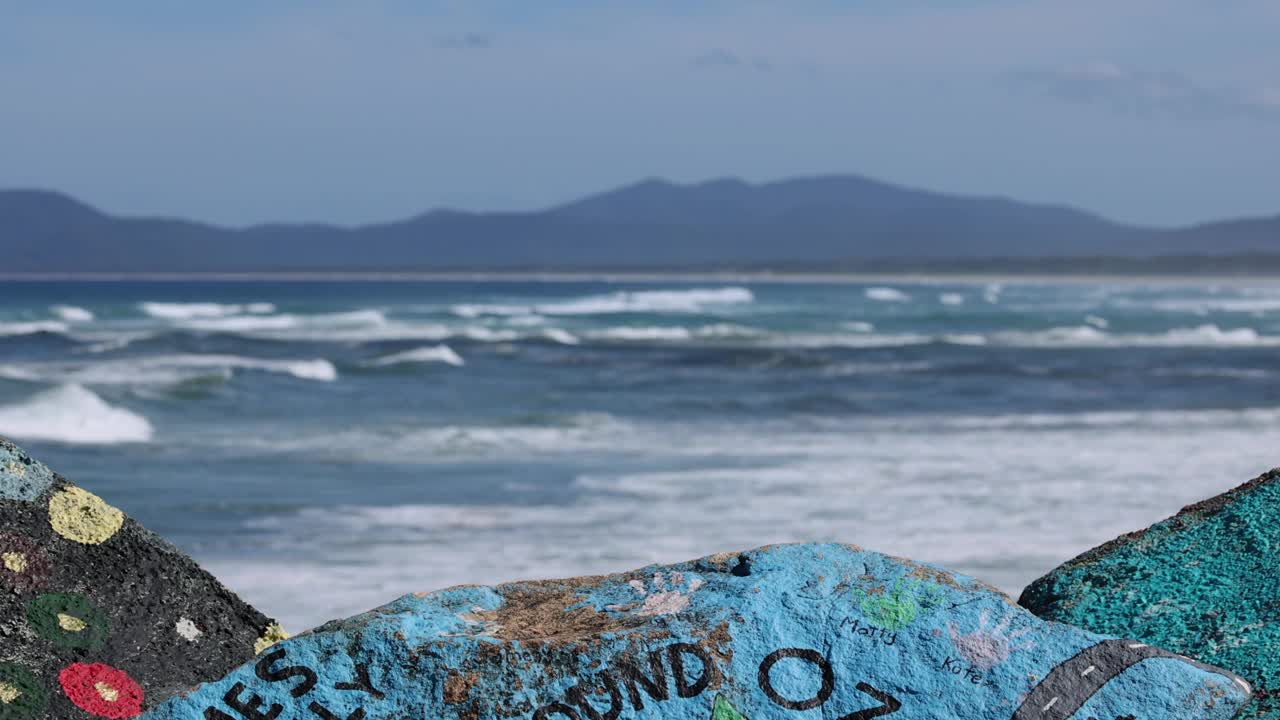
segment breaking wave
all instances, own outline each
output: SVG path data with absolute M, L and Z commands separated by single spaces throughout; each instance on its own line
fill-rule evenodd
M 261 302 L 238 304 L 202 303 L 141 302 L 138 307 L 147 315 L 158 319 L 179 320 L 202 318 L 214 318 L 242 314 L 265 314 L 275 312 L 274 304 Z
M 622 291 L 579 299 L 532 305 L 478 304 L 461 304 L 453 306 L 453 313 L 462 317 L 473 318 L 487 315 L 506 316 L 555 315 L 588 315 L 630 313 L 690 313 L 702 311 L 709 306 L 744 304 L 753 302 L 755 298 L 751 290 L 741 287 L 701 288 L 684 290 Z
M 417 348 L 384 356 L 366 363 L 370 366 L 381 367 L 409 363 L 442 363 L 459 367 L 465 365 L 465 360 L 449 346 L 441 344 L 436 346 Z
M 110 405 L 97 395 L 78 384 L 67 384 L 38 393 L 24 402 L 0 407 L 0 433 L 24 440 L 49 441 L 73 444 L 113 444 L 149 441 L 155 433 L 151 423 L 143 416 L 126 409 Z
M 897 289 L 888 287 L 875 287 L 866 289 L 864 293 L 865 297 L 871 300 L 882 302 L 906 302 L 910 300 L 911 296 Z
M 68 326 L 65 322 L 53 321 L 33 321 L 31 322 L 0 322 L 0 336 L 14 336 L 29 335 L 41 333 L 64 333 L 68 330 Z
M 65 305 L 54 305 L 49 309 L 52 313 L 63 321 L 72 322 L 90 322 L 94 320 L 95 316 L 92 312 L 82 307 Z
M 0 365 L 0 377 L 16 380 L 94 385 L 163 385 L 184 382 L 214 374 L 229 378 L 233 370 L 251 370 L 287 374 L 300 379 L 328 382 L 335 381 L 339 375 L 334 365 L 326 359 L 267 359 L 225 355 L 188 354 L 117 359 L 94 362 L 32 363 L 16 363 Z

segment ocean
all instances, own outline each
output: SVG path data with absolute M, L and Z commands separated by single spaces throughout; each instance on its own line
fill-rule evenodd
M 1083 550 L 1234 486 L 1280 463 L 1280 285 L 1258 280 L 881 280 L 866 282 L 769 282 L 760 280 L 320 282 L 0 282 L 0 432 L 192 554 L 235 591 L 295 631 L 383 604 L 402 594 L 457 584 L 605 572 L 782 541 L 837 540 L 933 562 L 982 578 L 1010 592 Z

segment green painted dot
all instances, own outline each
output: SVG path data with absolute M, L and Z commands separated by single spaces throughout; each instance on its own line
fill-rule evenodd
M 20 665 L 9 663 L 0 663 L 0 720 L 31 720 L 44 717 L 48 696 L 44 688 L 33 674 Z
M 78 594 L 44 594 L 37 597 L 28 604 L 26 613 L 29 624 L 43 638 L 63 648 L 98 650 L 105 644 L 109 628 L 106 616 L 85 597 Z

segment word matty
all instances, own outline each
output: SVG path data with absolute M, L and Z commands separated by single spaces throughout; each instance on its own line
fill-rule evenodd
M 898 633 L 874 626 L 858 618 L 847 617 L 841 623 L 841 627 L 848 626 L 854 635 L 862 638 L 879 641 L 888 647 L 896 644 L 898 637 Z
M 634 657 L 622 658 L 597 674 L 591 683 L 580 682 L 567 690 L 560 699 L 541 706 L 533 713 L 532 720 L 618 720 L 626 703 L 635 711 L 644 710 L 646 698 L 651 703 L 671 700 L 673 688 L 677 697 L 686 699 L 699 696 L 709 688 L 717 688 L 721 679 L 721 671 L 712 656 L 697 644 L 675 643 L 650 652 L 642 661 Z M 822 706 L 830 700 L 836 685 L 835 671 L 827 659 L 814 649 L 784 648 L 772 652 L 761 661 L 756 678 L 758 685 L 770 702 L 788 710 L 808 710 Z M 788 660 L 807 664 L 821 681 L 813 697 L 789 699 L 773 686 L 771 673 L 775 665 Z M 867 720 L 896 712 L 902 706 L 898 699 L 864 682 L 857 682 L 854 687 L 880 704 L 843 716 L 838 720 Z M 591 698 L 609 697 L 608 709 L 602 709 L 593 704 Z
M 317 673 L 310 668 L 300 665 L 274 667 L 277 662 L 285 659 L 287 653 L 283 647 L 261 657 L 255 665 L 255 673 L 258 678 L 268 683 L 295 681 L 289 695 L 296 699 L 301 699 L 315 688 L 319 681 Z M 259 695 L 245 694 L 246 686 L 238 681 L 227 690 L 222 699 L 228 708 L 245 720 L 276 720 L 285 708 L 277 703 L 264 708 L 265 701 Z M 333 690 L 363 693 L 375 699 L 382 699 L 385 695 L 371 684 L 367 664 L 357 664 L 356 677 L 351 681 L 334 683 Z M 344 720 L 330 710 L 318 700 L 312 700 L 307 708 L 313 716 L 322 720 Z M 205 720 L 237 720 L 233 716 L 214 706 L 209 706 L 203 712 Z M 345 720 L 363 720 L 366 713 L 361 706 L 349 714 Z

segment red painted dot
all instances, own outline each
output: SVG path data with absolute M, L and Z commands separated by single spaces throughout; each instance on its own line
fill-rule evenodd
M 142 712 L 143 689 L 123 671 L 100 663 L 75 663 L 60 671 L 59 680 L 65 694 L 76 706 L 96 716 L 115 719 L 133 718 Z

